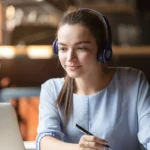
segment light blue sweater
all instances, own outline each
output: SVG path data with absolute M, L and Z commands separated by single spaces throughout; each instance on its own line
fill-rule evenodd
M 99 138 L 106 139 L 113 150 L 141 150 L 141 143 L 146 149 L 150 150 L 150 88 L 148 83 L 144 75 L 141 71 L 131 68 L 126 68 L 118 67 L 115 74 L 113 78 L 107 87 L 95 94 L 87 96 L 83 96 L 75 94 L 73 94 L 73 112 L 69 121 L 65 127 L 64 122 L 64 112 L 55 106 L 55 102 L 64 82 L 64 78 L 51 79 L 45 82 L 42 86 L 40 98 L 39 115 L 38 135 L 36 140 L 36 144 L 37 150 L 39 150 L 39 144 L 42 137 L 46 135 L 49 135 L 66 142 L 74 143 L 78 143 L 80 139 L 83 134 L 75 127 L 75 123 L 80 125 Z

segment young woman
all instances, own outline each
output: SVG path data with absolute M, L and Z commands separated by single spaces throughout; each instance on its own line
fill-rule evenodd
M 105 65 L 111 58 L 112 54 L 111 45 L 111 33 L 110 26 L 106 18 L 102 15 L 94 10 L 88 9 L 80 9 L 72 12 L 63 17 L 58 27 L 57 38 L 54 42 L 53 47 L 55 53 L 58 54 L 59 60 L 67 75 L 63 78 L 57 78 L 46 81 L 42 86 L 40 98 L 38 134 L 36 141 L 37 150 L 101 150 L 106 149 L 110 146 L 112 150 L 139 150 L 143 147 L 150 150 L 150 90 L 149 85 L 144 75 L 141 71 L 131 68 L 126 67 L 126 68 L 119 67 L 115 68 L 110 68 Z M 76 126 L 76 123 L 91 133 L 93 135 L 87 135 L 81 132 Z

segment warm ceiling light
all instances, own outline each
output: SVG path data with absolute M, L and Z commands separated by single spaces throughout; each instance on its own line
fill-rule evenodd
M 7 7 L 6 12 L 6 18 L 9 20 L 14 18 L 15 16 L 15 7 L 12 5 L 11 5 Z
M 53 55 L 52 49 L 51 46 L 28 46 L 27 49 L 27 53 L 29 58 L 34 59 L 48 59 L 52 57 Z
M 0 58 L 3 58 L 10 59 L 15 57 L 15 48 L 12 46 L 0 46 Z

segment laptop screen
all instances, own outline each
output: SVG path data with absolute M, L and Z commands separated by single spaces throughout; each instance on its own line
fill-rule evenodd
M 0 133 L 0 150 L 25 150 L 23 142 L 19 128 L 18 122 L 17 120 L 16 113 L 13 107 L 10 103 L 0 103 Z

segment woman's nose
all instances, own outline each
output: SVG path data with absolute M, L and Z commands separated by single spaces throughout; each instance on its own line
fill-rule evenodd
M 74 49 L 70 49 L 68 52 L 67 56 L 67 60 L 70 61 L 71 61 L 76 59 L 76 55 L 74 51 L 72 50 Z

